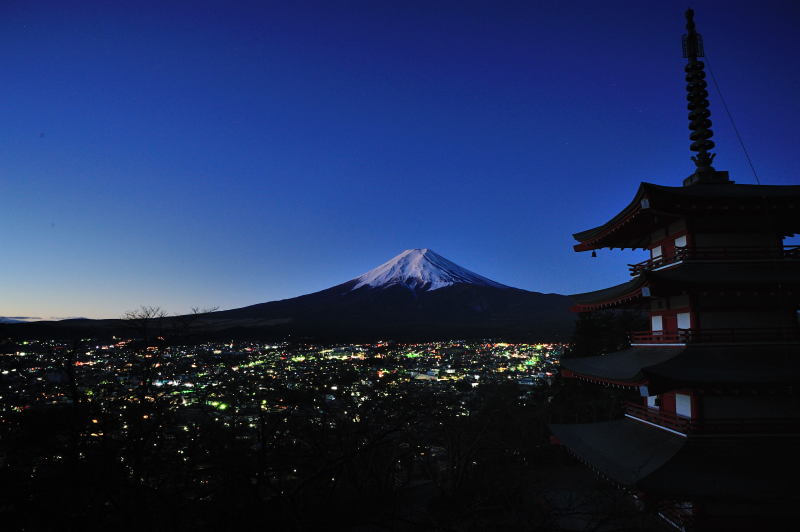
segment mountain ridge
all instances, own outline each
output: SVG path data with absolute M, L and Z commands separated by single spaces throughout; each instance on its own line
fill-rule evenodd
M 566 340 L 572 331 L 575 316 L 568 310 L 572 303 L 568 296 L 535 292 L 503 285 L 464 268 L 426 248 L 407 249 L 379 266 L 353 279 L 323 290 L 290 298 L 204 314 L 196 321 L 194 332 L 217 337 L 243 337 L 268 339 L 303 338 L 330 341 L 367 341 L 377 339 L 394 339 L 408 341 L 455 338 L 507 338 L 541 340 Z M 54 322 L 3 326 L 7 330 L 18 327 L 27 331 L 72 331 L 85 335 L 88 329 L 118 331 L 127 324 L 122 320 L 88 320 L 84 322 Z M 183 317 L 166 318 L 166 323 L 179 323 Z

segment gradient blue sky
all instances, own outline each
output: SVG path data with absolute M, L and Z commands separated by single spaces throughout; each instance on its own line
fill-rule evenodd
M 641 180 L 677 186 L 693 169 L 689 158 L 680 39 L 686 2 L 538 1 L 512 2 L 278 2 L 4 1 L 0 10 L 0 315 L 114 317 L 140 305 L 159 305 L 173 313 L 195 306 L 235 307 L 312 292 L 351 279 L 409 247 L 429 247 L 458 264 L 503 283 L 535 291 L 573 293 L 627 280 L 626 263 L 640 260 L 641 253 L 602 251 L 597 259 L 573 252 L 571 233 L 603 223 L 629 201 Z M 800 2 L 725 2 L 693 1 L 707 53 L 764 184 L 797 184 L 800 158 L 800 56 L 797 52 Z M 718 166 L 742 184 L 755 182 L 715 91 L 711 96 Z

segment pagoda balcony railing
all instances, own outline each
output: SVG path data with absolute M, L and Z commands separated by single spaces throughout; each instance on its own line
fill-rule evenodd
M 669 412 L 664 412 L 656 408 L 651 408 L 632 402 L 626 402 L 625 409 L 627 415 L 645 421 L 683 433 L 688 433 L 692 423 L 692 419 Z
M 782 328 L 772 327 L 770 328 L 726 328 L 704 329 L 679 329 L 675 331 L 638 331 L 628 333 L 631 345 L 640 345 L 677 344 L 682 345 L 692 343 L 744 343 L 765 342 L 769 343 L 778 342 L 795 342 L 800 341 L 800 327 L 786 327 Z
M 800 245 L 785 245 L 780 247 L 678 247 L 671 255 L 664 255 L 646 260 L 636 264 L 628 264 L 631 276 L 637 276 L 643 272 L 660 268 L 672 264 L 688 260 L 715 260 L 724 261 L 757 260 L 795 258 L 800 258 Z
M 679 530 L 691 530 L 695 522 L 694 513 L 694 509 L 691 503 L 687 501 L 672 501 L 666 500 L 659 503 L 657 507 L 658 514 L 675 528 Z
M 635 331 L 629 333 L 629 340 L 632 345 L 643 344 L 685 344 L 689 342 L 691 337 L 692 329 L 680 329 L 676 331 Z
M 628 401 L 625 405 L 626 416 L 644 421 L 685 434 L 704 434 L 779 433 L 783 434 L 800 432 L 800 418 L 735 418 L 713 419 L 699 419 L 682 416 L 672 412 L 665 412 L 658 408 L 645 407 L 641 404 Z

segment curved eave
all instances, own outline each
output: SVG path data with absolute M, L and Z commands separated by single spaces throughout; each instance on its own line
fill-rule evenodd
M 574 295 L 572 298 L 575 304 L 571 309 L 574 312 L 584 312 L 603 309 L 627 304 L 647 296 L 650 294 L 645 294 L 645 277 L 640 275 L 630 281 L 608 288 L 596 291 Z
M 571 296 L 574 304 L 570 309 L 574 312 L 586 312 L 630 305 L 653 295 L 663 295 L 688 289 L 694 290 L 705 287 L 768 288 L 790 294 L 800 291 L 800 269 L 797 261 L 783 261 L 746 262 L 730 263 L 721 269 L 718 263 L 694 262 L 678 263 L 662 270 L 645 272 L 627 282 L 604 289 Z
M 635 347 L 613 353 L 591 357 L 573 358 L 562 359 L 561 364 L 562 377 L 575 378 L 611 386 L 632 387 L 637 387 L 648 384 L 648 378 L 642 370 L 648 367 L 660 364 L 678 356 L 683 349 L 659 347 Z
M 636 248 L 646 246 L 652 224 L 652 216 L 675 217 L 709 210 L 729 214 L 744 208 L 743 214 L 757 214 L 766 211 L 775 219 L 778 225 L 777 229 L 784 237 L 800 233 L 800 186 L 773 185 L 703 184 L 684 187 L 671 187 L 642 182 L 632 201 L 615 216 L 603 225 L 573 234 L 578 243 L 574 247 L 575 251 L 588 251 L 607 247 Z
M 561 374 L 563 378 L 571 378 L 602 385 L 610 387 L 629 388 L 637 388 L 647 385 L 648 381 L 643 376 L 639 376 L 639 378 L 631 380 L 620 380 L 601 377 L 589 374 L 580 373 L 565 369 L 561 369 Z
M 604 239 L 630 224 L 642 211 L 643 205 L 647 205 L 646 201 L 643 202 L 646 183 L 641 183 L 633 200 L 615 216 L 603 225 L 587 230 L 573 234 L 573 236 L 579 243 L 574 246 L 575 251 L 586 251 L 603 247 L 602 243 Z
M 577 304 L 571 307 L 570 310 L 576 313 L 607 309 L 626 305 L 644 297 L 641 287 L 638 289 L 616 298 L 609 300 L 600 301 L 596 303 Z

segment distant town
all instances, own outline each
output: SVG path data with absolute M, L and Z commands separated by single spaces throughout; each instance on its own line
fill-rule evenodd
M 4 385 L 1 415 L 5 418 L 28 409 L 84 401 L 104 412 L 114 404 L 140 401 L 157 402 L 175 413 L 212 413 L 215 420 L 227 425 L 233 415 L 252 416 L 260 412 L 287 409 L 287 394 L 301 391 L 308 394 L 313 409 L 322 411 L 341 403 L 344 397 L 359 404 L 377 395 L 409 392 L 408 385 L 466 394 L 482 384 L 510 381 L 529 388 L 547 385 L 556 373 L 564 346 L 560 344 L 520 344 L 453 341 L 411 344 L 292 345 L 288 343 L 266 344 L 252 342 L 234 343 L 208 343 L 195 346 L 148 347 L 141 356 L 132 339 L 120 339 L 115 343 L 102 345 L 87 339 L 77 346 L 53 341 L 23 341 L 16 352 L 0 358 Z M 105 434 L 126 437 L 123 412 L 117 412 L 118 420 L 106 419 L 102 430 L 91 436 L 99 437 Z M 70 361 L 75 369 L 63 367 L 67 351 L 74 352 Z M 260 398 L 267 389 L 271 392 L 270 401 Z
M 94 527 L 113 527 L 137 515 L 145 504 L 152 519 L 164 521 L 163 529 L 209 528 L 236 529 L 266 511 L 276 529 L 309 530 L 328 524 L 372 530 L 434 527 L 457 520 L 467 527 L 503 522 L 516 529 L 531 521 L 550 527 L 580 512 L 607 520 L 607 503 L 623 509 L 621 523 L 640 519 L 628 501 L 609 490 L 548 442 L 546 422 L 563 409 L 550 404 L 558 394 L 571 402 L 572 393 L 563 393 L 556 377 L 565 344 L 457 340 L 412 344 L 384 342 L 334 345 L 244 342 L 173 345 L 156 336 L 150 340 L 119 338 L 108 344 L 89 339 L 71 343 L 33 340 L 4 345 L 0 366 L 0 471 L 7 490 L 6 508 L 11 528 L 47 529 L 56 526 L 60 512 L 72 512 L 71 520 L 95 520 Z M 581 499 L 562 499 L 560 483 L 576 475 L 587 488 Z M 348 505 L 356 496 L 362 503 L 355 514 Z M 60 511 L 42 512 L 45 500 Z M 474 500 L 487 500 L 485 507 L 470 508 Z M 69 478 L 72 489 L 62 492 Z

